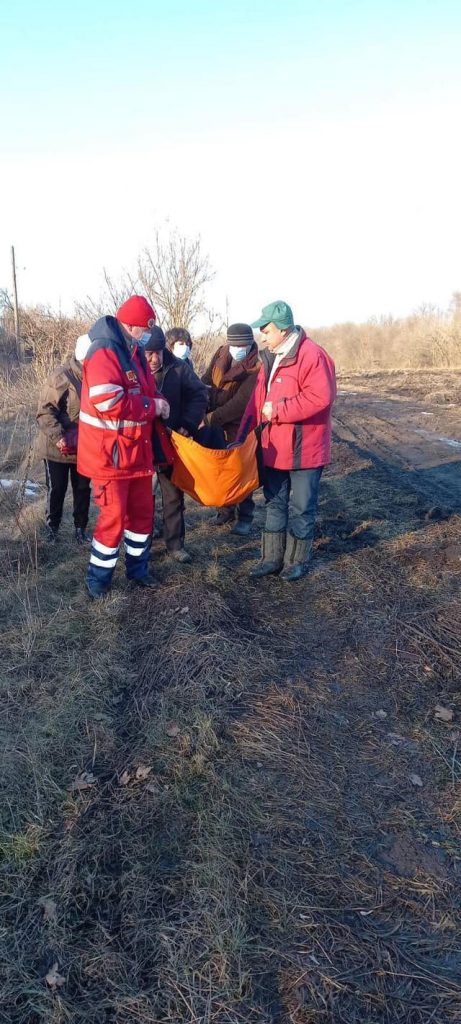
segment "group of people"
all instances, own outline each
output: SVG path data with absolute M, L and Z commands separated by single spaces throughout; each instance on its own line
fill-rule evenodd
M 56 542 L 70 473 L 72 492 L 76 543 L 86 543 L 91 488 L 99 513 L 92 539 L 86 583 L 90 597 L 97 600 L 109 592 L 122 540 L 125 544 L 126 576 L 140 587 L 156 586 L 149 564 L 154 525 L 153 477 L 156 473 L 163 504 L 163 537 L 168 555 L 182 564 L 192 559 L 185 546 L 184 493 L 174 484 L 172 459 L 167 456 L 169 431 L 175 431 L 211 447 L 220 448 L 240 443 L 256 429 L 266 510 L 261 556 L 250 572 L 254 578 L 275 574 L 288 581 L 299 579 L 307 571 L 313 540 L 319 485 L 323 468 L 331 459 L 331 409 L 337 392 L 333 360 L 295 324 L 291 307 L 281 300 L 268 304 L 254 324 L 238 323 L 228 326 L 226 342 L 218 348 L 201 380 L 192 364 L 192 340 L 186 328 L 176 327 L 164 334 L 152 306 L 144 296 L 133 295 L 111 316 L 102 317 L 77 342 L 73 357 L 51 374 L 42 393 L 38 410 L 39 452 L 44 459 L 47 490 L 46 526 L 49 542 Z M 250 533 L 255 508 L 252 494 L 234 508 L 217 509 L 216 526 L 231 524 L 232 533 L 244 537 Z M 259 328 L 265 343 L 259 351 L 253 331 Z

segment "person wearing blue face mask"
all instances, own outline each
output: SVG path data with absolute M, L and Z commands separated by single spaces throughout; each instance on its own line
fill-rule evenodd
M 206 425 L 223 429 L 227 444 L 236 440 L 241 419 L 255 387 L 260 367 L 259 354 L 251 326 L 242 322 L 230 325 L 227 329 L 226 343 L 220 347 L 214 355 L 208 368 L 202 379 L 209 389 L 208 410 L 205 420 Z M 216 525 L 225 525 L 236 521 L 231 533 L 246 537 L 250 532 L 254 513 L 254 503 L 251 495 L 238 506 L 219 509 L 216 518 Z

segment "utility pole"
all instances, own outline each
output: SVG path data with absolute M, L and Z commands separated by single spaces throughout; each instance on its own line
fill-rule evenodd
M 14 316 L 14 327 L 18 352 L 20 357 L 24 357 L 23 345 L 20 337 L 19 324 L 19 314 L 17 290 L 15 255 L 14 247 L 12 244 L 11 248 L 12 270 L 13 292 Z

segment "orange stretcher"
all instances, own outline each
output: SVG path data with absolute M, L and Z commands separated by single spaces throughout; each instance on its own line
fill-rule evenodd
M 238 504 L 254 490 L 259 487 L 259 476 L 256 456 L 257 440 L 254 431 L 250 433 L 243 443 L 227 449 L 219 450 L 204 447 L 193 440 L 173 431 L 169 437 L 175 452 L 172 476 L 172 482 L 197 502 L 207 507 L 220 507 Z

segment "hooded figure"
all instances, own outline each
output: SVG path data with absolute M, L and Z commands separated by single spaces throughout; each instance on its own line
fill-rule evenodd
M 44 460 L 47 492 L 46 517 L 47 540 L 51 543 L 56 543 L 63 512 L 64 501 L 70 476 L 73 495 L 73 513 L 76 542 L 82 545 L 87 539 L 86 533 L 90 500 L 90 480 L 77 471 L 77 443 L 82 377 L 82 363 L 92 342 L 87 334 L 78 338 L 73 356 L 50 374 L 41 392 L 36 417 L 39 429 L 36 447 L 37 454 Z
M 101 598 L 109 591 L 119 552 L 120 543 L 124 538 L 126 575 L 133 584 L 149 588 L 156 585 L 149 571 L 149 555 L 153 516 L 152 478 L 153 474 L 152 424 L 155 417 L 167 418 L 169 411 L 168 403 L 158 395 L 145 358 L 144 346 L 150 339 L 156 318 L 155 310 L 143 296 L 133 295 L 119 308 L 115 316 L 102 317 L 88 332 L 92 343 L 84 363 L 81 400 L 78 454 L 78 470 L 91 477 L 99 516 L 94 532 L 86 582 L 91 599 Z

